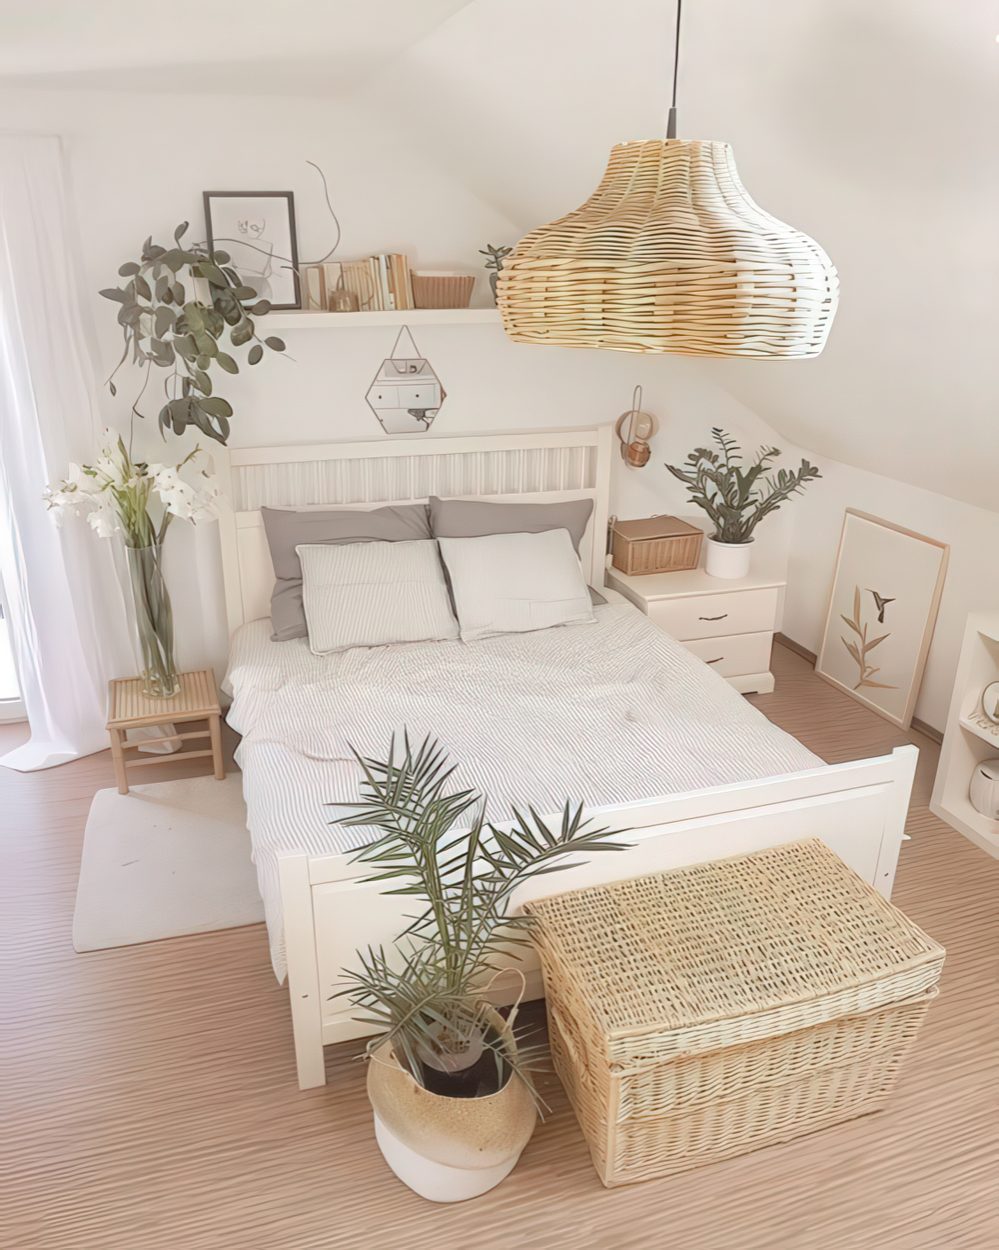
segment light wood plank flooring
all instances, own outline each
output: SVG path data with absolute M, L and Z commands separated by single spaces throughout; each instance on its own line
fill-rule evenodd
M 362 1067 L 350 1045 L 329 1050 L 327 1088 L 300 1094 L 295 1083 L 286 992 L 273 981 L 262 926 L 77 956 L 70 945 L 70 924 L 84 821 L 94 790 L 114 783 L 107 753 L 45 773 L 22 776 L 0 768 L 2 1013 L 0 1050 L 0 1245 L 11 1250 L 242 1250 L 348 1246 L 363 1250 L 464 1247 L 547 1250 L 557 1247 L 668 1247 L 672 1250 L 987 1249 L 999 1244 L 999 865 L 930 816 L 926 807 L 938 750 L 925 738 L 903 734 L 816 678 L 803 659 L 777 648 L 777 692 L 754 700 L 766 713 L 831 762 L 878 753 L 906 740 L 917 741 L 923 757 L 894 899 L 949 949 L 943 988 L 892 1105 L 881 1113 L 789 1144 L 670 1180 L 607 1192 L 598 1184 L 571 1113 L 553 1078 L 546 1085 L 553 1108 L 507 1183 L 478 1201 L 450 1208 L 424 1204 L 387 1173 L 373 1142 Z M 0 749 L 15 745 L 23 730 L 0 726 Z

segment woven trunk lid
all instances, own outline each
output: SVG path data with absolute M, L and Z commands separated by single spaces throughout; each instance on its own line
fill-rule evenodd
M 938 978 L 945 951 L 817 840 L 807 840 L 741 856 L 535 900 L 524 907 L 539 920 L 534 936 L 544 955 L 547 977 L 555 971 L 568 996 L 584 1009 L 605 1041 L 607 1058 L 613 1062 L 644 1061 L 697 1053 L 781 1034 L 909 998 L 929 990 Z

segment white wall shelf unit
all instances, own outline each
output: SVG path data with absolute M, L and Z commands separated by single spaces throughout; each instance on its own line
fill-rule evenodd
M 267 330 L 340 329 L 365 327 L 404 326 L 501 324 L 497 308 L 445 308 L 441 309 L 416 309 L 396 311 L 331 312 L 294 310 L 270 312 L 259 321 Z
M 958 666 L 942 749 L 930 805 L 931 811 L 993 857 L 999 858 L 999 823 L 979 813 L 970 801 L 969 792 L 974 768 L 984 760 L 999 757 L 999 726 L 993 726 L 982 710 L 982 695 L 986 686 L 999 679 L 999 613 L 969 615 Z

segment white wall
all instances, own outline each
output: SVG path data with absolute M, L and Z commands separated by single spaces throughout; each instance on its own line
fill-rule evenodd
M 398 248 L 425 266 L 479 266 L 478 247 L 515 238 L 518 230 L 437 166 L 428 153 L 383 122 L 333 100 L 21 90 L 0 91 L 0 109 L 19 127 L 64 136 L 102 376 L 108 373 L 121 352 L 114 305 L 96 295 L 98 288 L 117 284 L 117 266 L 133 256 L 147 234 L 167 238 L 181 218 L 192 221 L 192 238 L 203 238 L 202 190 L 253 187 L 294 190 L 301 257 L 315 257 L 327 249 L 330 230 L 317 179 L 304 162 L 312 158 L 325 168 L 344 233 L 341 256 Z M 414 338 L 445 384 L 447 399 L 428 437 L 602 423 L 628 408 L 636 382 L 644 386 L 644 405 L 663 421 L 651 464 L 641 471 L 615 468 L 613 507 L 624 517 L 668 510 L 689 512 L 683 489 L 662 466 L 707 439 L 711 425 L 722 424 L 751 446 L 774 439 L 773 431 L 715 382 L 709 367 L 692 359 L 539 348 L 512 344 L 496 325 L 420 328 Z M 395 328 L 282 331 L 289 351 L 217 386 L 236 408 L 231 443 L 242 446 L 381 437 L 381 429 L 363 398 L 383 358 L 392 352 Z M 221 662 L 225 649 L 215 536 L 175 525 L 167 552 L 167 569 L 174 595 L 181 663 Z M 113 426 L 125 429 L 138 375 L 122 371 L 118 399 L 102 394 L 103 416 Z M 783 563 L 787 532 L 778 518 L 761 538 L 760 549 L 773 563 Z M 166 458 L 155 425 L 156 399 L 147 406 L 154 421 L 139 430 L 139 444 L 152 458 Z M 489 298 L 484 278 L 478 290 L 479 303 Z

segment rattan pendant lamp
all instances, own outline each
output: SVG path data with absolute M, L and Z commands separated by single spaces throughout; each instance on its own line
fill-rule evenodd
M 760 209 L 741 184 L 731 148 L 725 142 L 676 139 L 676 89 L 682 0 L 677 0 L 673 90 L 666 139 L 616 144 L 599 187 L 579 209 L 524 236 L 504 262 L 496 295 L 506 333 L 514 342 L 721 357 L 800 358 L 817 356 L 823 349 L 837 305 L 839 279 L 829 257 L 813 239 Z

